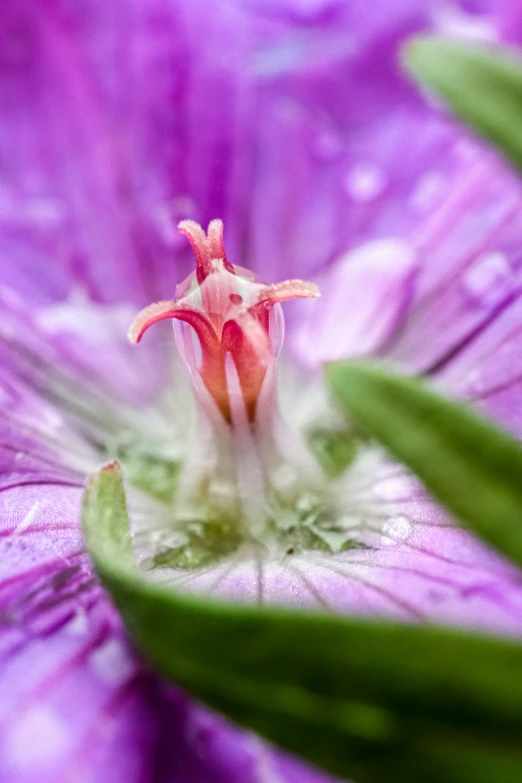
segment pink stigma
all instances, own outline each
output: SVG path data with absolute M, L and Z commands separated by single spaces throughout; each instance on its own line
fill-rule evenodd
M 227 422 L 231 422 L 231 405 L 227 380 L 227 356 L 231 357 L 235 365 L 247 414 L 250 421 L 255 419 L 257 401 L 268 369 L 276 360 L 277 349 L 270 332 L 270 314 L 275 305 L 286 300 L 297 298 L 312 298 L 321 295 L 314 283 L 298 280 L 290 280 L 270 285 L 260 284 L 245 270 L 230 263 L 227 259 L 223 241 L 223 224 L 221 220 L 211 220 L 207 233 L 195 221 L 183 220 L 178 227 L 191 244 L 196 259 L 196 270 L 177 288 L 183 295 L 178 298 L 152 304 L 138 313 L 128 332 L 129 341 L 138 343 L 147 329 L 159 321 L 170 319 L 184 322 L 194 331 L 183 333 L 183 358 L 192 370 L 196 370 Z M 195 352 L 192 337 L 195 332 L 201 351 Z

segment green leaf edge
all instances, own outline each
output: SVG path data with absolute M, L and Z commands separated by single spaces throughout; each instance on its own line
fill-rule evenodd
M 518 169 L 522 171 L 522 60 L 515 51 L 490 44 L 480 44 L 433 36 L 413 36 L 402 46 L 402 63 L 408 74 L 419 83 L 428 87 L 444 100 L 458 118 L 496 146 Z M 487 96 L 495 96 L 493 100 Z

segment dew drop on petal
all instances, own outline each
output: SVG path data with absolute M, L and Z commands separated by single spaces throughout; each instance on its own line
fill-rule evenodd
M 383 533 L 381 541 L 381 546 L 388 546 L 405 541 L 410 535 L 412 527 L 411 523 L 406 516 L 397 516 L 387 521 L 383 527 Z
M 65 755 L 70 745 L 70 736 L 67 726 L 63 720 L 50 709 L 44 706 L 35 706 L 24 712 L 21 718 L 14 723 L 5 734 L 4 745 L 4 758 L 7 764 L 12 767 L 18 772 L 38 772 L 49 768 Z
M 131 656 L 125 646 L 118 639 L 111 639 L 93 652 L 90 657 L 90 665 L 98 677 L 104 682 L 111 685 L 118 685 L 129 679 L 134 673 L 137 667 L 137 663 Z
M 483 306 L 491 306 L 509 293 L 513 285 L 513 281 L 510 266 L 506 257 L 501 251 L 482 253 L 467 270 L 463 279 L 463 285 L 465 292 L 475 304 Z
M 370 202 L 383 193 L 387 183 L 387 178 L 383 170 L 373 163 L 358 163 L 349 170 L 344 180 L 344 186 L 347 193 L 355 202 L 364 203 Z
M 444 193 L 444 187 L 446 182 L 446 178 L 441 172 L 432 170 L 425 173 L 418 179 L 413 189 L 409 202 L 411 209 L 420 214 L 427 212 L 434 207 L 439 196 Z

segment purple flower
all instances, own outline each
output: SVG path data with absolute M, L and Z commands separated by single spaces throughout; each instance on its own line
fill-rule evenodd
M 243 599 L 317 605 L 341 611 L 447 622 L 519 634 L 522 627 L 521 575 L 451 522 L 404 470 L 350 431 L 323 389 L 320 366 L 325 359 L 364 354 L 384 355 L 410 371 L 427 373 L 448 392 L 466 397 L 518 434 L 522 429 L 518 398 L 520 378 L 522 188 L 505 164 L 418 97 L 397 67 L 397 47 L 408 34 L 421 29 L 493 40 L 519 40 L 521 16 L 514 3 L 395 0 L 369 15 L 366 0 L 236 0 L 176 2 L 172 0 L 6 0 L 0 11 L 0 247 L 1 557 L 0 564 L 0 779 L 11 783 L 89 781 L 319 781 L 327 778 L 228 725 L 159 680 L 129 647 L 117 616 L 99 586 L 82 546 L 78 515 L 85 477 L 108 457 L 119 457 L 127 481 L 137 555 L 150 578 L 169 580 L 174 586 Z M 255 517 L 260 507 L 253 473 L 243 473 L 231 500 L 229 474 L 190 495 L 184 524 L 172 525 L 173 492 L 201 476 L 188 457 L 204 452 L 213 478 L 224 452 L 206 448 L 198 429 L 200 452 L 188 445 L 191 393 L 175 360 L 171 330 L 158 326 L 137 349 L 126 342 L 126 331 L 139 308 L 170 297 L 192 268 L 190 249 L 175 227 L 179 220 L 209 221 L 223 219 L 228 259 L 251 269 L 267 284 L 286 278 L 312 278 L 322 290 L 321 300 L 287 306 L 287 343 L 280 362 L 281 408 L 295 438 L 289 437 L 278 419 L 261 451 L 267 459 L 272 522 Z M 260 524 L 253 532 L 197 516 L 193 497 L 215 510 L 220 499 L 241 501 L 245 518 Z M 306 441 L 323 465 L 320 484 L 303 480 L 310 457 Z

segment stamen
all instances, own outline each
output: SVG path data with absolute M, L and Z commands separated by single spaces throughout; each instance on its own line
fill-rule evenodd
M 210 344 L 214 342 L 218 345 L 218 338 L 212 326 L 204 314 L 191 305 L 178 303 L 174 299 L 151 304 L 139 312 L 128 331 L 128 338 L 131 343 L 136 344 L 140 342 L 143 335 L 149 327 L 163 320 L 170 319 L 178 319 L 184 321 L 193 327 L 201 341 Z
M 189 335 L 184 335 L 180 342 L 186 363 L 192 372 L 197 371 L 226 421 L 233 426 L 226 371 L 226 355 L 232 357 L 238 376 L 249 421 L 254 422 L 257 402 L 265 379 L 267 368 L 276 361 L 277 355 L 270 328 L 270 311 L 281 302 L 294 298 L 312 298 L 320 295 L 314 283 L 298 280 L 290 280 L 265 286 L 245 276 L 242 269 L 231 264 L 227 259 L 223 241 L 223 225 L 221 220 L 210 221 L 207 234 L 194 220 L 183 220 L 178 228 L 190 241 L 196 260 L 196 270 L 181 287 L 185 295 L 178 299 L 152 304 L 138 314 L 129 331 L 129 340 L 136 344 L 151 325 L 167 318 L 183 321 L 195 331 L 201 350 L 201 361 L 195 366 L 194 352 Z
M 293 279 L 265 286 L 259 293 L 256 304 L 264 303 L 269 304 L 286 301 L 296 298 L 315 298 L 320 297 L 320 292 L 318 288 L 314 283 L 297 279 Z

